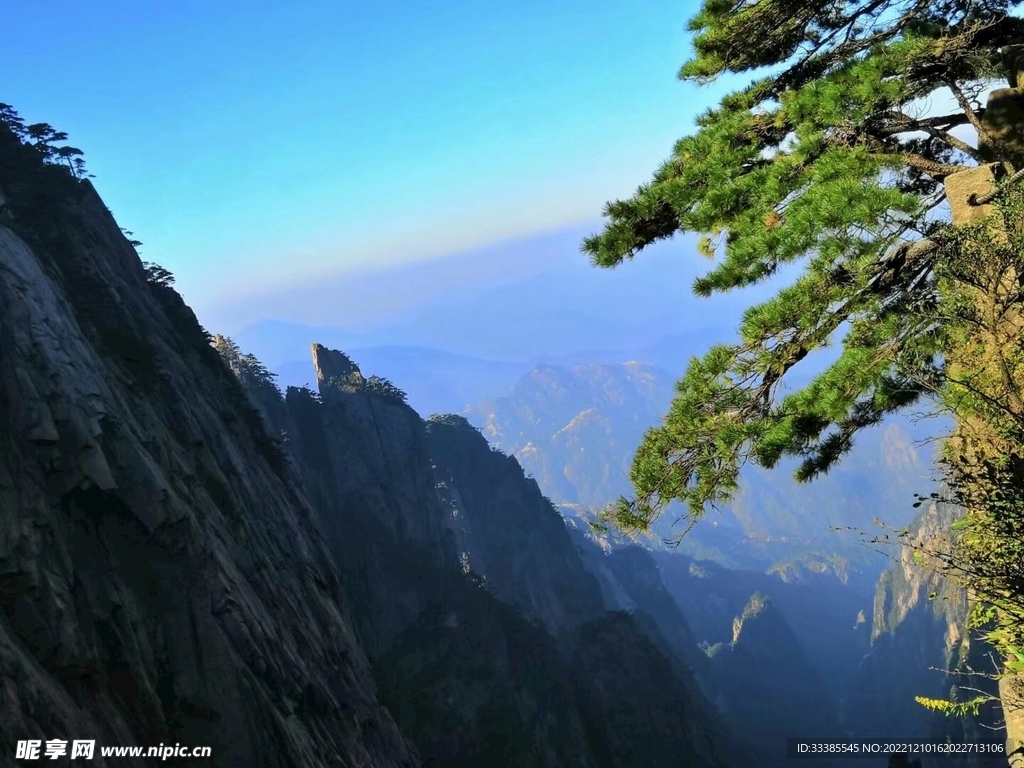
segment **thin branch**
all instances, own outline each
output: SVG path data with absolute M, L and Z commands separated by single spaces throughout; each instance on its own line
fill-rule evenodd
M 951 134 L 946 130 L 934 124 L 916 120 L 902 112 L 893 112 L 895 120 L 894 124 L 883 129 L 886 133 L 894 134 L 914 132 L 918 131 L 926 133 L 931 136 L 966 154 L 976 160 L 980 161 L 980 155 L 977 149 L 966 142 Z
M 969 169 L 969 166 L 958 164 L 947 164 L 931 160 L 924 156 L 914 152 L 897 152 L 896 154 L 904 159 L 907 165 L 927 173 L 937 179 L 940 179 L 958 172 Z
M 916 118 L 914 121 L 920 125 L 934 128 L 946 131 L 954 127 L 970 123 L 970 118 L 964 113 L 954 113 L 949 115 L 928 117 L 929 118 Z M 986 110 L 982 108 L 974 111 L 974 115 L 980 120 L 984 117 Z
M 977 147 L 973 146 L 963 139 L 958 138 L 944 129 L 915 120 L 904 113 L 894 113 L 898 121 L 888 129 L 895 133 L 909 133 L 913 131 L 921 131 L 948 144 L 973 159 L 980 162 L 981 158 Z
M 979 142 L 983 140 L 992 144 L 996 143 L 994 139 L 981 120 L 977 111 L 975 111 L 969 100 L 954 78 L 950 78 L 947 82 L 947 84 L 962 110 L 964 115 L 970 124 L 974 127 L 978 134 Z

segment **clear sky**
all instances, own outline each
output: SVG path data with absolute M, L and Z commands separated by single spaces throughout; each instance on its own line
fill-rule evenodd
M 4 53 L 0 60 L 1 101 L 10 102 L 28 122 L 48 121 L 84 150 L 97 187 L 121 224 L 143 241 L 142 256 L 172 269 L 186 298 L 199 310 L 326 275 L 428 257 L 594 220 L 607 199 L 626 195 L 645 180 L 716 94 L 678 81 L 674 75 L 689 52 L 685 24 L 696 0 L 521 0 L 517 2 L 376 0 L 367 3 L 245 0 L 177 0 L 170 2 L 52 0 L 44 5 L 13 1 L 4 7 Z

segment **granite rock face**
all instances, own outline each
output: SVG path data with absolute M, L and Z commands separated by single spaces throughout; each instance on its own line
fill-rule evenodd
M 672 662 L 638 627 L 636 617 L 624 612 L 616 612 L 581 626 L 576 632 L 571 653 L 573 669 L 577 679 L 586 683 L 580 687 L 579 695 L 586 720 L 591 726 L 592 739 L 604 757 L 602 766 L 626 768 L 671 768 L 675 766 L 725 766 L 727 755 L 707 710 L 708 705 L 682 683 Z
M 324 432 L 331 441 L 327 455 L 332 460 L 331 476 L 338 485 L 335 490 L 341 496 L 358 495 L 360 504 L 374 511 L 378 520 L 398 539 L 418 544 L 432 550 L 438 563 L 451 562 L 453 552 L 445 518 L 436 496 L 433 470 L 426 443 L 426 430 L 418 414 L 403 402 L 381 396 L 365 388 L 366 381 L 358 369 L 343 353 L 315 344 L 311 348 L 319 392 L 324 404 Z
M 723 643 L 712 655 L 715 679 L 728 705 L 730 719 L 748 724 L 747 737 L 764 751 L 763 766 L 781 766 L 790 764 L 785 752 L 785 738 L 836 738 L 835 734 L 843 732 L 837 714 L 837 706 L 825 682 L 815 671 L 795 634 L 781 613 L 766 596 L 755 594 L 733 622 L 731 642 Z
M 494 598 L 482 585 L 452 579 L 443 599 L 429 605 L 376 663 L 381 694 L 404 731 L 412 736 L 429 766 L 499 766 L 595 768 L 609 764 L 602 744 L 592 737 L 592 727 L 581 708 L 573 673 L 550 634 L 513 607 Z M 675 746 L 654 738 L 655 749 L 666 755 L 679 755 Z
M 12 755 L 17 738 L 95 738 L 102 745 L 196 744 L 212 747 L 211 766 L 415 766 L 420 758 L 377 700 L 371 668 L 343 611 L 343 585 L 314 515 L 288 463 L 194 317 L 172 289 L 149 282 L 138 257 L 88 182 L 61 186 L 15 175 L 0 161 L 6 223 L 0 229 L 0 754 Z
M 701 766 L 725 765 L 711 744 L 709 709 L 681 667 L 670 661 L 666 641 L 651 642 L 636 624 L 606 612 L 597 580 L 586 570 L 563 519 L 513 458 L 491 449 L 482 435 L 459 416 L 439 416 L 423 422 L 398 398 L 378 392 L 344 354 L 315 345 L 312 352 L 321 395 L 290 387 L 283 401 L 254 392 L 274 430 L 285 431 L 294 461 L 322 517 L 329 545 L 346 577 L 345 592 L 358 632 L 373 661 L 383 700 L 430 765 L 620 766 L 628 744 L 644 744 L 644 751 L 666 761 Z M 623 651 L 637 656 L 634 667 L 613 664 L 598 686 L 584 676 L 609 659 L 610 639 L 629 639 Z M 626 719 L 617 707 L 626 701 L 645 701 L 641 721 Z M 579 641 L 584 630 L 609 640 L 609 646 Z M 658 669 L 657 679 L 632 675 Z
M 282 443 L 321 517 L 329 549 L 345 578 L 342 598 L 373 665 L 380 696 L 402 728 L 416 743 L 426 766 L 598 766 L 577 707 L 572 679 L 551 635 L 515 607 L 500 600 L 457 560 L 449 511 L 439 496 L 424 422 L 386 387 L 375 390 L 343 353 L 314 345 L 313 352 L 320 393 L 291 387 L 284 398 L 270 385 L 247 381 L 248 394 L 261 409 L 272 431 L 282 435 Z
M 341 374 L 350 363 L 342 353 L 313 345 L 315 367 L 320 394 L 290 388 L 275 423 L 287 432 L 298 470 L 323 523 L 329 546 L 342 573 L 346 574 L 346 595 L 362 644 L 372 659 L 381 656 L 425 607 L 438 598 L 439 581 L 426 575 L 458 569 L 453 535 L 435 487 L 435 478 L 428 450 L 425 426 L 419 416 L 404 403 L 385 398 L 364 388 L 365 381 L 355 366 Z

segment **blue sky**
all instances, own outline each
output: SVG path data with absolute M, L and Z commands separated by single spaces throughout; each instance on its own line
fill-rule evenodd
M 132 0 L 54 0 L 41 9 L 30 3 L 13 3 L 5 10 L 4 55 L 0 60 L 1 100 L 13 104 L 27 120 L 51 122 L 84 151 L 101 193 L 119 221 L 145 243 L 141 256 L 170 268 L 201 318 L 207 310 L 331 275 L 446 254 L 597 219 L 605 200 L 628 194 L 650 174 L 716 94 L 678 81 L 674 75 L 689 51 L 685 25 L 696 4 L 677 0 L 468 2 L 417 3 L 401 0 L 350 3 L 214 0 L 155 3 Z

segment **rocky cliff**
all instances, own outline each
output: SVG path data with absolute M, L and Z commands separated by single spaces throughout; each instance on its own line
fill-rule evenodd
M 930 711 L 915 702 L 915 698 L 970 700 L 982 691 L 996 697 L 998 688 L 988 676 L 997 670 L 986 646 L 967 629 L 967 599 L 963 590 L 916 561 L 911 546 L 900 548 L 895 561 L 878 581 L 871 627 L 871 645 L 860 666 L 847 705 L 847 721 L 862 734 L 881 739 L 915 734 L 925 738 L 950 738 L 956 741 L 1002 738 L 1003 715 L 996 700 L 982 707 L 977 716 L 949 717 Z M 924 544 L 945 536 L 960 512 L 953 506 L 932 503 L 924 507 L 910 527 L 910 537 L 915 543 Z M 1005 765 L 1005 758 L 979 757 L 955 761 L 923 758 L 923 768 L 960 765 L 966 768 L 993 768 Z
M 142 263 L 89 183 L 42 164 L 33 151 L 0 129 L 0 495 L 0 754 L 9 761 L 16 739 L 96 738 L 100 745 L 192 744 L 212 747 L 212 758 L 189 763 L 222 766 L 415 766 L 418 755 L 377 700 L 372 670 L 343 609 L 343 582 L 303 490 L 237 381 L 210 347 L 209 338 L 172 288 L 147 281 Z M 96 757 L 99 765 L 138 764 Z
M 640 628 L 651 641 L 662 646 L 666 655 L 681 664 L 680 675 L 702 691 L 709 700 L 714 697 L 715 691 L 708 678 L 708 659 L 678 605 L 666 588 L 659 568 L 651 552 L 639 545 L 613 546 L 586 531 L 575 521 L 570 519 L 569 528 L 584 564 L 597 578 L 607 610 L 634 614 Z
M 784 628 L 784 638 L 768 638 L 766 651 L 776 655 L 771 669 L 803 669 L 809 665 L 816 680 L 827 681 L 831 710 L 838 719 L 839 704 L 869 644 L 867 617 L 870 613 L 874 579 L 869 572 L 824 569 L 824 563 L 814 561 L 798 571 L 795 566 L 769 573 L 726 569 L 709 562 L 696 561 L 674 552 L 655 552 L 654 556 L 667 589 L 682 611 L 697 640 L 706 648 L 733 642 L 736 618 L 742 615 L 755 594 L 765 595 Z M 798 709 L 803 706 L 800 698 L 792 704 Z M 752 641 L 747 631 L 745 644 Z M 715 666 L 725 669 L 720 659 Z
M 285 397 L 266 381 L 250 378 L 228 344 L 225 358 L 284 445 L 321 515 L 329 547 L 344 577 L 343 598 L 353 618 L 357 634 L 371 658 L 382 700 L 419 748 L 426 766 L 492 765 L 599 766 L 576 703 L 574 682 L 550 635 L 513 606 L 497 599 L 459 559 L 451 508 L 443 504 L 429 450 L 426 426 L 392 386 L 372 385 L 344 353 L 313 345 L 313 370 L 320 392 L 289 387 Z
M 837 703 L 828 683 L 815 670 L 791 627 L 770 599 L 759 593 L 752 596 L 745 607 L 733 620 L 731 637 L 707 648 L 712 664 L 712 674 L 728 717 L 734 722 L 747 724 L 750 741 L 761 747 L 763 766 L 785 766 L 790 762 L 786 757 L 786 738 L 837 738 L 841 732 Z
M 521 608 L 526 614 L 537 618 L 556 636 L 605 613 L 599 587 L 593 576 L 585 569 L 562 518 L 532 479 L 526 479 L 517 459 L 491 449 L 483 435 L 460 416 L 433 417 L 427 422 L 428 444 L 444 499 L 450 506 L 457 547 L 467 567 L 484 578 L 496 597 Z
M 606 613 L 597 582 L 584 567 L 560 515 L 513 458 L 491 449 L 482 435 L 459 416 L 444 416 L 422 421 L 387 387 L 367 388 L 365 378 L 344 354 L 314 346 L 314 362 L 321 395 L 289 389 L 276 425 L 292 429 L 288 440 L 301 472 L 312 472 L 311 488 L 330 477 L 332 485 L 314 493 L 325 512 L 328 539 L 349 579 L 348 597 L 375 664 L 383 699 L 432 765 L 638 765 L 630 750 L 667 764 L 720 765 L 703 699 L 679 668 L 630 621 Z M 624 637 L 633 666 L 609 656 L 610 644 Z M 644 703 L 642 719 L 624 719 L 620 711 L 627 701 Z M 607 662 L 602 684 L 594 684 L 593 669 Z M 395 520 L 395 492 L 409 500 Z M 337 478 L 351 464 L 359 477 Z
M 789 591 L 799 587 L 769 575 L 728 571 L 711 564 L 697 564 L 682 555 L 649 551 L 637 545 L 612 544 L 577 530 L 577 542 L 588 566 L 598 575 L 608 604 L 630 612 L 641 629 L 672 658 L 685 660 L 686 669 L 679 673 L 713 703 L 718 729 L 734 733 L 730 758 L 735 765 L 785 766 L 785 738 L 814 735 L 833 738 L 842 733 L 835 691 L 835 674 L 820 673 L 814 666 L 818 659 L 808 652 L 790 622 L 800 614 L 793 611 Z M 783 595 L 784 613 L 770 599 L 756 591 L 761 585 Z M 822 768 L 825 764 L 811 761 L 807 768 Z M 843 625 L 851 632 L 852 621 Z M 803 625 L 805 632 L 815 627 Z
M 314 367 L 319 386 L 319 396 L 304 390 L 288 389 L 283 425 L 293 424 L 288 437 L 306 486 L 321 512 L 330 545 L 347 580 L 346 590 L 361 638 L 371 658 L 381 655 L 429 602 L 437 599 L 435 580 L 419 575 L 457 568 L 456 552 L 447 514 L 437 495 L 424 424 L 415 412 L 398 398 L 379 395 L 367 389 L 360 373 L 342 353 L 313 345 Z

